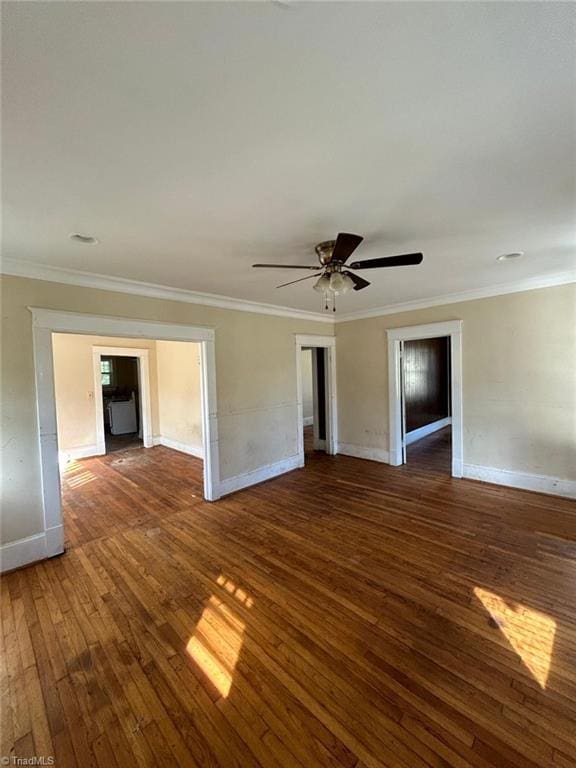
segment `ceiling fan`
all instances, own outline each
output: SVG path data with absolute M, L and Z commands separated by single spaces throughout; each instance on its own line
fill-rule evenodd
M 419 265 L 423 260 L 423 253 L 416 253 L 351 262 L 346 265 L 348 259 L 364 239 L 361 236 L 347 233 L 339 233 L 336 240 L 326 241 L 318 244 L 315 249 L 320 265 L 253 264 L 254 268 L 272 268 L 313 270 L 314 274 L 292 281 L 278 285 L 279 288 L 316 277 L 322 273 L 313 287 L 317 292 L 324 294 L 325 300 L 325 309 L 328 309 L 328 301 L 332 298 L 332 307 L 335 312 L 335 297 L 351 290 L 359 291 L 369 286 L 369 282 L 360 276 L 348 270 L 359 270 L 412 265 Z

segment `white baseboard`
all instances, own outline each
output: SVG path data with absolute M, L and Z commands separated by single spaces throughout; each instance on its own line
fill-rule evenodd
M 313 425 L 313 416 L 303 417 L 303 423 L 304 427 L 311 426 Z
M 337 448 L 337 453 L 358 458 L 370 460 L 385 463 L 389 463 L 389 453 L 386 449 L 362 446 L 348 443 L 338 443 Z
M 554 495 L 572 498 L 576 498 L 576 481 L 541 475 L 530 474 L 471 464 L 465 464 L 463 468 L 463 477 L 476 480 Z
M 452 421 L 451 417 L 447 417 L 423 426 L 419 428 L 406 433 L 405 438 L 407 446 L 447 426 L 451 425 Z
M 221 497 L 247 487 L 254 485 L 298 468 L 301 466 L 301 459 L 299 455 L 295 455 L 288 458 L 259 468 L 250 472 L 227 479 L 221 480 L 219 488 Z
M 203 459 L 204 455 L 202 446 L 196 446 L 187 444 L 162 436 L 154 436 L 153 441 L 153 445 L 161 445 L 183 453 Z
M 66 465 L 69 461 L 87 458 L 104 454 L 106 449 L 102 450 L 98 444 L 94 444 L 92 445 L 82 446 L 63 450 L 59 450 L 59 463 L 61 467 Z
M 60 554 L 64 551 L 64 530 L 62 525 L 58 525 L 41 533 L 5 544 L 0 547 L 0 572 L 6 572 Z

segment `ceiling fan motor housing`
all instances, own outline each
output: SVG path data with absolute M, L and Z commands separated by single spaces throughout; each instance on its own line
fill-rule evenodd
M 319 243 L 315 248 L 316 253 L 321 264 L 325 266 L 329 264 L 332 258 L 333 253 L 336 242 L 335 240 L 330 240 Z

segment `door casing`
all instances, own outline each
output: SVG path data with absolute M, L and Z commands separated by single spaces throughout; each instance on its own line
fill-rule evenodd
M 462 375 L 462 320 L 443 322 L 389 329 L 387 330 L 388 350 L 389 414 L 389 463 L 394 466 L 399 466 L 404 462 L 405 452 L 405 444 L 403 426 L 403 412 L 402 363 L 401 348 L 404 341 L 418 339 L 445 337 L 450 338 L 451 376 L 452 449 L 451 473 L 453 477 L 463 477 L 463 438 Z

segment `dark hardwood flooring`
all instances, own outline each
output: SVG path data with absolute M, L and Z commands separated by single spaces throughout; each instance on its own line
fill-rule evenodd
M 109 433 L 105 433 L 105 448 L 107 454 L 114 452 L 140 448 L 144 448 L 143 440 L 139 438 L 137 433 L 133 433 L 122 435 L 113 435 Z
M 303 429 L 304 439 L 304 450 L 305 456 L 314 453 L 314 441 L 313 426 L 308 426 Z
M 451 441 L 451 427 L 448 426 L 407 446 L 406 454 L 407 464 L 411 469 L 418 469 L 430 473 L 446 474 L 451 475 L 452 446 Z
M 69 550 L 62 556 L 2 578 L 1 755 L 55 755 L 56 766 L 180 766 L 251 768 L 357 768 L 447 766 L 562 768 L 576 765 L 576 504 L 567 500 L 463 480 L 409 465 L 399 468 L 313 451 L 302 469 L 210 504 L 201 499 L 201 462 L 163 447 L 80 461 L 70 467 L 63 484 Z

